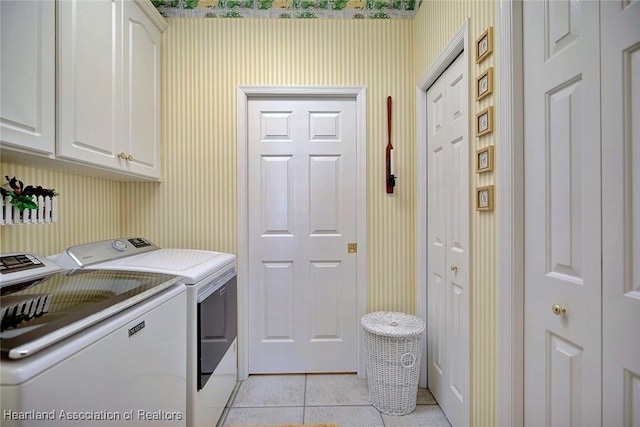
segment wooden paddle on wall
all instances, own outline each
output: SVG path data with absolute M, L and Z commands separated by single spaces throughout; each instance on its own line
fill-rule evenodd
M 393 159 L 393 146 L 391 142 L 392 109 L 392 97 L 388 95 L 387 100 L 387 108 L 388 130 L 388 143 L 386 149 L 386 193 L 393 193 L 395 185 L 395 179 Z

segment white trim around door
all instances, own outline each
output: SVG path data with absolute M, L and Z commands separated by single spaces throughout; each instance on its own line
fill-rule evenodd
M 497 427 L 522 427 L 524 420 L 523 370 L 524 352 L 523 336 L 524 324 L 523 310 L 524 300 L 524 235 L 523 164 L 522 39 L 522 2 L 511 0 L 499 0 L 496 12 L 496 35 L 500 88 L 496 107 L 500 117 L 496 136 L 500 144 L 497 161 L 500 166 L 496 171 L 496 198 L 501 201 L 496 206 L 498 229 L 498 304 L 501 308 L 497 315 L 498 336 L 497 371 Z M 427 225 L 426 146 L 419 143 L 426 140 L 426 90 L 466 45 L 466 22 L 416 87 L 417 185 L 416 211 L 417 249 L 416 254 L 417 302 L 416 313 L 426 321 L 426 270 L 427 250 L 426 243 Z M 423 357 L 419 385 L 426 387 L 426 351 Z
M 497 5 L 496 24 L 498 62 L 498 79 L 500 83 L 496 114 L 499 118 L 496 137 L 499 144 L 497 155 L 496 184 L 496 200 L 501 201 L 496 205 L 497 231 L 497 249 L 498 311 L 496 315 L 497 323 L 497 427 L 522 427 L 524 423 L 524 179 L 523 79 L 522 56 L 522 1 L 500 0 Z
M 416 294 L 417 298 L 416 305 L 416 315 L 426 322 L 427 318 L 427 263 L 428 259 L 427 238 L 427 133 L 427 90 L 463 51 L 468 49 L 468 23 L 465 22 L 418 84 L 416 88 L 416 153 L 417 157 L 416 196 L 416 234 L 417 238 L 416 257 Z M 423 351 L 421 363 L 419 386 L 427 388 L 427 351 Z M 427 343 L 426 336 L 423 342 Z
M 356 105 L 357 134 L 356 138 L 357 152 L 357 238 L 358 248 L 356 265 L 357 275 L 357 321 L 367 312 L 367 282 L 366 195 L 366 91 L 364 87 L 339 86 L 239 86 L 237 90 L 237 202 L 238 220 L 237 224 L 238 254 L 238 335 L 239 350 L 238 355 L 238 380 L 247 379 L 249 372 L 249 351 L 248 347 L 249 327 L 247 319 L 248 308 L 248 265 L 247 261 L 249 253 L 248 240 L 248 140 L 247 123 L 248 103 L 251 98 L 306 97 L 348 98 L 355 99 Z M 360 377 L 365 377 L 365 360 L 362 348 L 362 328 L 357 327 L 357 372 Z

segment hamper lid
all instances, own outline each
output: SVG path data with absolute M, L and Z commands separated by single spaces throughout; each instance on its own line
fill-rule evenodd
M 365 314 L 361 320 L 363 326 L 366 331 L 375 334 L 390 337 L 405 337 L 418 335 L 424 332 L 426 326 L 424 321 L 417 317 L 401 312 L 389 312 L 382 311 Z

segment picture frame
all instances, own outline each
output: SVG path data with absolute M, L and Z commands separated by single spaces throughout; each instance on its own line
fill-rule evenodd
M 478 77 L 476 79 L 476 102 L 487 96 L 493 93 L 493 67 L 490 67 Z
M 489 172 L 494 170 L 494 145 L 490 145 L 482 148 L 476 151 L 476 172 L 480 174 L 481 173 Z
M 476 211 L 493 211 L 494 207 L 494 185 L 488 185 L 486 186 L 481 186 L 476 188 Z
M 476 118 L 475 126 L 476 132 L 476 136 L 479 137 L 493 132 L 493 106 L 491 106 L 477 113 Z
M 490 55 L 493 51 L 493 27 L 489 26 L 480 36 L 476 41 L 476 63 L 480 63 Z

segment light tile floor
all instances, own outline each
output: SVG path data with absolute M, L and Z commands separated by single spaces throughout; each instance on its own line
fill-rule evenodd
M 354 374 L 293 374 L 291 375 L 252 375 L 245 381 L 238 383 L 219 422 L 217 427 L 227 427 L 231 425 L 305 423 L 336 423 L 341 427 L 451 427 L 446 417 L 429 391 L 425 389 L 418 389 L 416 409 L 412 413 L 402 416 L 392 416 L 381 413 L 369 403 L 367 381 L 359 378 Z

